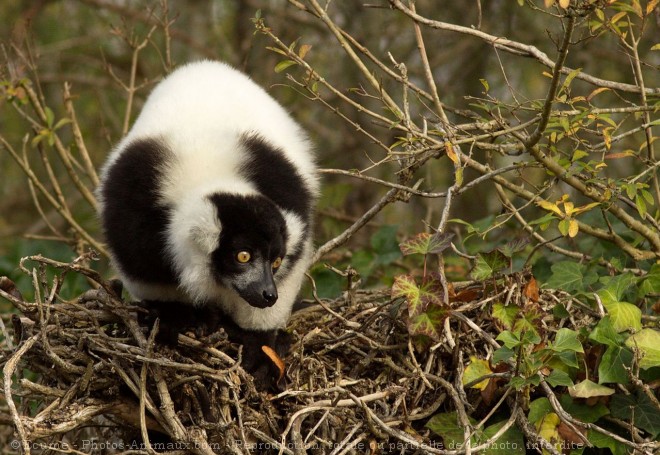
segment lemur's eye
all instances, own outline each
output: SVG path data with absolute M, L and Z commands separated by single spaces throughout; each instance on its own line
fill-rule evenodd
M 251 257 L 250 253 L 246 251 L 242 251 L 238 253 L 236 257 L 236 260 L 241 263 L 246 263 L 250 261 Z
M 282 258 L 280 256 L 273 261 L 272 266 L 273 269 L 276 269 L 280 267 L 282 262 Z

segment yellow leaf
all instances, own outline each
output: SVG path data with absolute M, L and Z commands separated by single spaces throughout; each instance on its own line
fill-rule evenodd
M 563 213 L 556 204 L 553 203 L 545 200 L 540 201 L 536 204 L 546 210 L 551 211 L 559 215 L 563 215 Z
M 650 0 L 647 5 L 646 10 L 646 15 L 650 15 L 653 11 L 658 5 L 659 2 L 660 4 L 660 0 Z
M 571 201 L 568 201 L 564 202 L 564 211 L 566 214 L 567 215 L 571 215 L 574 211 L 574 203 L 570 202 Z
M 559 2 L 560 6 L 564 9 L 567 9 L 570 3 L 570 0 L 559 0 Z
M 275 350 L 264 344 L 261 348 L 262 350 L 275 365 L 278 369 L 279 373 L 278 382 L 283 378 L 285 371 L 285 365 L 283 361 L 280 357 Z
M 465 369 L 463 377 L 463 385 L 467 384 L 481 377 L 492 373 L 488 360 L 479 359 L 475 356 L 470 356 L 470 363 Z M 475 388 L 483 391 L 488 385 L 490 379 L 486 379 L 476 384 L 471 386 L 471 388 Z
M 605 87 L 601 87 L 592 91 L 587 97 L 587 101 L 589 101 L 597 95 L 605 91 L 608 91 L 612 89 Z
M 591 209 L 599 205 L 601 203 L 597 202 L 593 202 L 580 207 L 574 209 L 573 214 L 578 214 Z M 611 190 L 608 197 L 607 195 L 606 200 L 607 198 L 608 200 L 611 195 Z
M 539 435 L 556 447 L 561 454 L 561 438 L 558 431 L 558 427 L 561 421 L 559 417 L 556 413 L 550 412 L 543 417 L 536 425 Z M 543 450 L 544 455 L 548 453 L 544 448 Z
M 304 44 L 300 46 L 299 53 L 298 53 L 300 58 L 304 60 L 305 57 L 307 53 L 308 53 L 312 46 L 308 44 Z
M 455 164 L 459 164 L 459 159 L 451 143 L 450 142 L 446 142 L 445 144 L 445 148 L 447 155 L 452 161 Z
M 548 8 L 552 6 L 555 2 L 555 0 L 544 0 L 545 7 Z
M 574 237 L 578 234 L 579 228 L 578 222 L 574 219 L 569 220 L 569 228 L 568 233 L 569 237 L 573 238 Z

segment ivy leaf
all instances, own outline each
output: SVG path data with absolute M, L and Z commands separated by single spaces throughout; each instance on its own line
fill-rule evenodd
M 454 236 L 454 233 L 442 233 L 436 232 L 435 234 L 425 233 L 421 233 L 406 241 L 399 244 L 400 249 L 403 255 L 420 254 L 424 255 L 429 254 L 439 254 L 449 246 Z
M 537 423 L 536 427 L 540 436 L 544 438 L 547 441 L 552 443 L 555 448 L 561 451 L 560 444 L 561 438 L 558 431 L 558 427 L 561 421 L 558 415 L 554 412 L 550 412 L 542 418 L 542 420 Z
M 426 311 L 414 317 L 411 317 L 408 324 L 408 330 L 411 335 L 425 335 L 435 341 L 439 341 L 442 328 L 444 321 L 448 314 L 446 310 L 436 305 L 430 305 Z
M 419 289 L 415 280 L 413 276 L 408 274 L 409 275 L 399 275 L 395 277 L 393 285 L 391 291 L 391 295 L 393 299 L 401 297 L 405 298 L 409 302 L 419 299 Z
M 629 381 L 628 373 L 624 367 L 631 367 L 633 358 L 633 354 L 628 348 L 621 346 L 608 346 L 600 361 L 598 370 L 599 380 L 599 384 L 608 383 L 614 383 L 627 384 Z
M 651 268 L 647 275 L 644 276 L 640 281 L 638 297 L 642 298 L 650 294 L 660 294 L 660 264 L 654 264 Z
M 603 434 L 596 431 L 590 430 L 587 434 L 587 438 L 596 448 L 605 449 L 610 449 L 612 455 L 627 455 L 628 451 L 627 446 L 608 435 Z
M 624 342 L 625 338 L 624 336 L 619 334 L 614 328 L 609 316 L 605 316 L 596 326 L 589 335 L 589 339 L 598 343 L 609 346 L 619 346 Z
M 551 349 L 557 352 L 571 351 L 576 352 L 584 352 L 581 342 L 578 340 L 578 336 L 577 332 L 567 328 L 562 328 L 557 332 L 554 343 L 552 344 Z
M 564 386 L 569 387 L 574 385 L 573 381 L 568 374 L 562 371 L 554 369 L 544 380 L 553 387 Z
M 504 346 L 494 351 L 492 358 L 492 362 L 495 366 L 499 363 L 508 361 L 510 359 L 515 355 L 514 351 Z
M 640 368 L 647 369 L 660 366 L 660 331 L 650 328 L 645 328 L 634 334 L 627 339 L 625 345 L 631 348 L 637 347 L 642 352 L 642 357 L 639 363 Z
M 458 419 L 458 414 L 455 412 L 442 413 L 434 415 L 424 426 L 437 435 L 442 437 L 446 447 L 453 447 L 462 446 L 464 442 L 464 430 Z M 468 416 L 468 419 L 471 425 L 475 425 L 476 421 Z M 472 437 L 470 443 L 475 444 L 476 442 L 476 438 Z
M 503 254 L 508 257 L 512 257 L 515 253 L 523 250 L 530 242 L 530 237 L 519 237 L 506 243 L 501 249 Z
M 507 330 L 502 332 L 497 336 L 496 340 L 502 342 L 506 348 L 513 350 L 521 344 L 521 340 L 517 334 Z
M 636 284 L 637 278 L 632 273 L 628 272 L 612 277 L 604 277 L 599 280 L 604 284 L 604 287 L 597 292 L 603 303 L 604 304 L 621 301 L 627 291 Z
M 398 229 L 398 225 L 384 225 L 374 233 L 370 240 L 371 246 L 376 253 L 375 263 L 378 265 L 387 265 L 400 258 L 401 254 L 396 236 Z
M 492 315 L 501 325 L 507 329 L 512 329 L 513 325 L 518 314 L 520 309 L 514 305 L 510 305 L 506 306 L 500 302 L 498 302 L 493 305 L 492 310 Z
M 597 384 L 587 378 L 581 382 L 567 389 L 571 397 L 576 398 L 587 398 L 604 396 L 608 396 L 614 394 L 615 390 L 611 388 Z
M 638 390 L 636 395 L 628 395 L 618 394 L 612 397 L 610 407 L 613 417 L 628 421 L 632 420 L 634 411 L 634 422 L 632 422 L 635 426 L 649 432 L 654 440 L 660 433 L 660 411 L 644 392 Z
M 463 386 L 479 378 L 492 373 L 488 360 L 479 359 L 475 356 L 470 356 L 470 364 L 465 369 L 463 376 Z M 490 379 L 485 379 L 470 387 L 483 390 L 488 386 Z
M 549 413 L 553 411 L 553 409 L 548 399 L 549 398 L 541 397 L 531 402 L 529 406 L 528 420 L 533 424 L 537 424 Z
M 483 451 L 482 453 L 486 455 L 525 455 L 526 451 L 523 435 L 520 429 L 515 425 L 513 425 L 500 436 L 497 443 L 492 444 Z M 506 423 L 506 421 L 502 421 L 484 428 L 483 435 L 484 440 L 487 440 L 494 436 Z
M 641 310 L 635 305 L 625 302 L 608 303 L 608 304 L 603 303 L 611 319 L 613 328 L 618 332 L 629 331 L 637 331 L 641 330 Z
M 478 253 L 475 265 L 471 273 L 472 278 L 476 280 L 484 280 L 492 277 L 495 273 L 508 267 L 511 265 L 511 259 L 506 256 L 500 250 L 494 250 L 488 253 Z
M 573 400 L 568 394 L 562 394 L 560 398 L 560 403 L 565 410 L 576 419 L 586 423 L 594 423 L 602 417 L 610 414 L 610 411 L 606 405 L 598 401 L 594 406 Z
M 552 275 L 546 283 L 546 287 L 554 289 L 561 289 L 568 292 L 575 291 L 586 291 L 590 285 L 595 283 L 598 279 L 598 275 L 594 272 L 588 270 L 586 266 L 573 261 L 561 261 L 551 266 Z

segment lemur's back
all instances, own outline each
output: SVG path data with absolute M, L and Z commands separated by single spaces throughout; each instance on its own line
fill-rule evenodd
M 311 222 L 312 206 L 318 189 L 313 158 L 306 135 L 281 106 L 246 76 L 222 63 L 206 61 L 186 65 L 165 78 L 152 92 L 127 136 L 115 147 L 103 169 L 101 186 L 98 190 L 102 223 L 114 262 L 130 292 L 139 299 L 219 302 L 225 311 L 232 314 L 239 325 L 266 328 L 271 324 L 282 326 L 302 281 L 311 251 Z M 231 223 L 245 222 L 237 227 L 248 237 L 257 238 L 260 225 L 277 222 L 274 218 L 282 219 L 287 255 L 275 280 L 282 296 L 275 307 L 253 310 L 230 289 L 218 284 L 216 267 L 221 232 L 229 233 Z M 221 198 L 208 198 L 217 194 L 263 199 L 278 212 L 271 220 L 254 219 L 248 203 L 243 220 L 229 219 Z

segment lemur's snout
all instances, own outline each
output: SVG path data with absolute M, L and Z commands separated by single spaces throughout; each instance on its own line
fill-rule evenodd
M 266 302 L 270 305 L 274 304 L 277 300 L 278 298 L 277 291 L 265 290 L 264 290 L 262 294 L 263 297 Z

